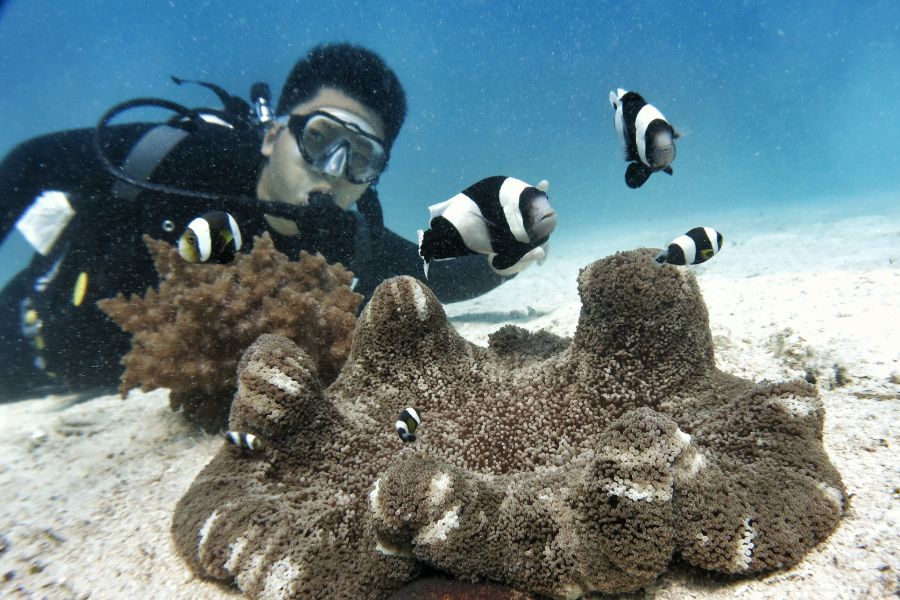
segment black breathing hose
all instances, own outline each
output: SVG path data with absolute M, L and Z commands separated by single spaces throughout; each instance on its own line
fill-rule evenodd
M 117 104 L 104 113 L 98 122 L 94 130 L 93 142 L 96 155 L 102 166 L 115 178 L 143 190 L 185 197 L 215 203 L 226 211 L 229 204 L 262 211 L 267 214 L 296 221 L 302 220 L 309 207 L 305 205 L 295 205 L 279 201 L 262 200 L 254 197 L 239 195 L 226 195 L 187 189 L 169 185 L 150 182 L 132 177 L 113 162 L 106 154 L 103 147 L 103 136 L 111 120 L 127 110 L 142 107 L 156 107 L 171 111 L 189 123 L 205 115 L 223 116 L 225 112 L 208 109 L 193 110 L 173 102 L 156 98 L 137 98 Z

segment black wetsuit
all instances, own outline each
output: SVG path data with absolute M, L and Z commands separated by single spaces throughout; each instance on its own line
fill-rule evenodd
M 311 211 L 300 221 L 300 236 L 282 236 L 268 227 L 260 210 L 241 204 L 201 200 L 159 192 L 143 191 L 118 181 L 101 165 L 93 148 L 93 130 L 87 129 L 52 134 L 23 142 L 0 163 L 0 238 L 4 238 L 39 194 L 50 189 L 67 193 L 75 214 L 45 257 L 37 252 L 30 264 L 0 291 L 0 401 L 53 388 L 66 389 L 115 385 L 121 373 L 120 358 L 130 349 L 130 337 L 96 307 L 96 301 L 123 293 L 142 294 L 159 280 L 141 236 L 145 234 L 175 244 L 189 220 L 209 210 L 224 209 L 231 212 L 241 227 L 246 252 L 255 236 L 268 230 L 279 250 L 295 259 L 301 250 L 321 253 L 332 262 L 342 262 L 359 278 L 355 289 L 368 298 L 383 279 L 402 274 L 423 279 L 423 266 L 415 244 L 384 228 L 377 193 L 371 188 L 358 203 L 359 210 L 344 211 L 334 206 Z M 262 164 L 257 134 L 238 133 L 220 125 L 202 125 L 158 157 L 150 156 L 151 173 L 146 180 L 198 191 L 253 198 Z M 482 255 L 432 264 L 427 284 L 444 303 L 480 296 L 504 281 L 492 271 Z M 103 139 L 107 155 L 117 166 L 135 159 L 132 151 L 156 125 L 134 124 L 111 127 Z M 82 301 L 76 306 L 72 297 L 79 279 L 87 287 Z

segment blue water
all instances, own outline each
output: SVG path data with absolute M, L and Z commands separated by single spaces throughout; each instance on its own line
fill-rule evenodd
M 228 2 L 103 0 L 81 3 L 11 0 L 0 9 L 1 153 L 28 137 L 58 129 L 91 125 L 113 103 L 137 96 L 162 96 L 193 106 L 214 101 L 202 90 L 174 86 L 168 75 L 210 80 L 244 96 L 255 81 L 267 81 L 277 91 L 293 63 L 313 45 L 327 41 L 353 41 L 378 51 L 396 71 L 407 89 L 410 111 L 380 186 L 388 226 L 410 239 L 427 223 L 427 205 L 447 198 L 484 176 L 503 173 L 534 182 L 546 177 L 561 220 L 556 236 L 583 234 L 586 228 L 683 213 L 701 218 L 704 211 L 735 206 L 771 210 L 788 203 L 832 203 L 900 191 L 900 1 L 860 2 L 682 2 L 676 11 L 670 2 L 390 2 Z M 683 133 L 672 177 L 656 173 L 641 190 L 628 190 L 607 93 L 619 86 L 639 91 Z M 15 245 L 0 254 L 7 275 L 23 251 Z

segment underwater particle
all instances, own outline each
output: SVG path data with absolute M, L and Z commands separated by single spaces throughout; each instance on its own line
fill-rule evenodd
M 415 432 L 421 423 L 421 419 L 415 409 L 411 407 L 406 407 L 400 414 L 395 424 L 395 428 L 401 440 L 408 443 L 416 440 Z

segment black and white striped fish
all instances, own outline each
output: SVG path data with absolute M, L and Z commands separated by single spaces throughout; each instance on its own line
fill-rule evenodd
M 400 438 L 405 442 L 413 442 L 416 438 L 415 432 L 421 423 L 421 419 L 415 409 L 411 407 L 406 407 L 400 414 L 395 424 L 395 428 Z
M 262 442 L 260 438 L 250 433 L 235 431 L 225 431 L 223 436 L 227 442 L 243 450 L 254 451 L 259 451 L 262 447 Z
M 418 232 L 419 253 L 423 260 L 426 278 L 431 261 L 477 254 L 487 254 L 491 266 L 498 274 L 506 276 L 519 272 L 535 261 L 542 262 L 546 256 L 549 237 L 557 224 L 557 216 L 549 202 L 546 191 L 511 177 L 493 176 L 479 181 L 444 202 L 429 206 L 430 217 L 429 230 Z
M 210 262 L 222 264 L 230 262 L 242 246 L 242 238 L 239 226 L 231 215 L 222 211 L 211 211 L 191 221 L 179 239 L 178 244 L 178 250 L 181 257 L 188 262 L 197 263 L 205 263 Z
M 673 239 L 667 246 L 655 259 L 659 264 L 687 265 L 703 263 L 710 259 L 722 248 L 724 241 L 723 235 L 711 227 L 695 227 L 684 234 Z
M 669 123 L 658 109 L 647 103 L 640 94 L 620 88 L 609 94 L 610 103 L 615 110 L 615 126 L 625 150 L 625 160 L 630 163 L 626 169 L 625 182 L 631 188 L 641 187 L 653 172 L 661 171 L 673 175 L 671 164 L 676 156 L 675 140 L 680 136 Z

